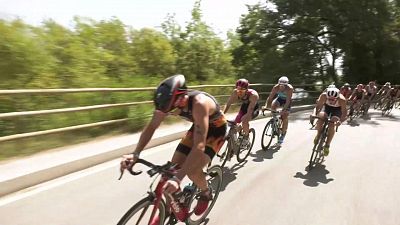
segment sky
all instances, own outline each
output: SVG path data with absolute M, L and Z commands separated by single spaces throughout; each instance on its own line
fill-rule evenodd
M 19 18 L 32 25 L 40 25 L 43 20 L 51 18 L 61 25 L 72 28 L 73 24 L 72 20 L 74 16 L 80 16 L 92 18 L 97 21 L 111 18 L 114 16 L 121 20 L 125 25 L 129 25 L 136 29 L 145 27 L 158 29 L 160 25 L 165 19 L 168 14 L 175 14 L 175 18 L 180 26 L 184 26 L 190 19 L 195 0 L 66 0 L 62 1 L 58 0 L 0 0 L 0 18 L 10 19 Z M 246 4 L 252 5 L 256 4 L 261 0 L 201 0 L 202 19 L 221 37 L 225 37 L 226 32 L 230 29 L 234 29 L 239 26 L 239 19 L 242 14 L 247 14 L 247 9 Z

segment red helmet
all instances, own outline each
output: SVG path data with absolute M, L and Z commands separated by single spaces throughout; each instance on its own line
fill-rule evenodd
M 244 78 L 237 80 L 236 83 L 236 87 L 239 87 L 247 89 L 249 85 L 249 83 L 247 79 L 242 79 Z

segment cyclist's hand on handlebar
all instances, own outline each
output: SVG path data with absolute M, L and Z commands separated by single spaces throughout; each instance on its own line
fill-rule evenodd
M 121 173 L 123 173 L 125 169 L 131 169 L 133 166 L 137 161 L 138 160 L 138 156 L 133 154 L 126 154 L 128 155 L 123 155 L 120 164 L 120 169 Z

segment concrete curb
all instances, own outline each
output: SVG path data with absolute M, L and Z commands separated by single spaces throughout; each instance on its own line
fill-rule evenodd
M 136 144 L 132 144 L 121 147 L 117 147 L 116 149 L 82 157 L 64 161 L 60 163 L 36 170 L 32 169 L 21 174 L 16 173 L 14 177 L 10 178 L 0 179 L 0 197 L 25 189 L 56 178 L 94 166 L 120 157 L 131 152 L 135 148 Z M 146 149 L 161 145 L 173 141 L 177 140 L 183 137 L 187 130 L 186 126 L 182 126 L 181 129 L 171 134 L 153 138 L 146 147 Z M 304 106 L 292 107 L 291 112 L 295 112 L 312 109 L 314 105 L 306 105 Z M 260 115 L 257 119 L 264 119 L 266 118 Z M 26 159 L 27 163 L 29 163 L 29 159 Z
M 122 155 L 130 153 L 136 147 L 136 143 L 125 147 L 119 148 L 109 151 L 89 156 L 79 159 L 67 161 L 61 164 L 46 168 L 19 176 L 8 180 L 0 181 L 1 190 L 0 188 L 0 197 L 4 196 L 11 193 L 51 180 L 71 173 L 86 169 L 93 166 L 97 165 L 122 156 Z M 146 147 L 146 149 L 150 148 L 179 139 L 184 135 L 186 131 L 181 131 L 176 133 L 156 138 L 154 138 Z

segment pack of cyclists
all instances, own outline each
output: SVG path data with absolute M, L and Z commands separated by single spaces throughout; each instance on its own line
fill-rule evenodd
M 209 203 L 213 196 L 208 187 L 203 170 L 218 152 L 224 143 L 227 130 L 227 120 L 225 115 L 233 104 L 239 102 L 241 107 L 233 122 L 241 123 L 244 140 L 248 139 L 249 127 L 249 122 L 260 114 L 259 95 L 256 90 L 250 88 L 249 80 L 242 78 L 236 81 L 235 86 L 223 109 L 213 96 L 205 92 L 187 89 L 185 77 L 181 75 L 176 75 L 167 78 L 158 85 L 153 98 L 155 108 L 151 120 L 144 129 L 133 153 L 123 156 L 120 165 L 121 172 L 133 166 L 139 158 L 140 154 L 151 139 L 155 131 L 166 117 L 170 115 L 178 116 L 193 123 L 178 145 L 172 157 L 171 162 L 177 165 L 176 175 L 169 179 L 164 186 L 164 193 L 172 193 L 179 192 L 181 180 L 187 176 L 191 180 L 200 188 L 201 192 L 194 213 L 199 216 L 206 211 Z M 334 85 L 330 85 L 320 94 L 312 114 L 318 118 L 316 127 L 317 133 L 313 142 L 318 141 L 324 119 L 331 114 L 327 137 L 323 149 L 324 156 L 328 156 L 331 143 L 335 133 L 334 129 L 346 121 L 347 117 L 360 107 L 364 101 L 369 105 L 375 96 L 379 99 L 387 99 L 392 104 L 400 98 L 399 86 L 392 87 L 388 81 L 378 90 L 374 82 L 370 81 L 368 85 L 358 84 L 353 91 L 347 82 L 339 89 Z M 288 117 L 291 107 L 293 91 L 293 86 L 289 84 L 289 78 L 283 75 L 273 87 L 262 109 L 268 108 L 274 111 L 281 107 L 280 115 L 283 122 L 282 127 L 282 134 L 278 142 L 282 144 L 288 129 Z M 150 224 L 159 224 L 157 218 Z M 348 102 L 350 106 L 349 112 L 346 111 Z

